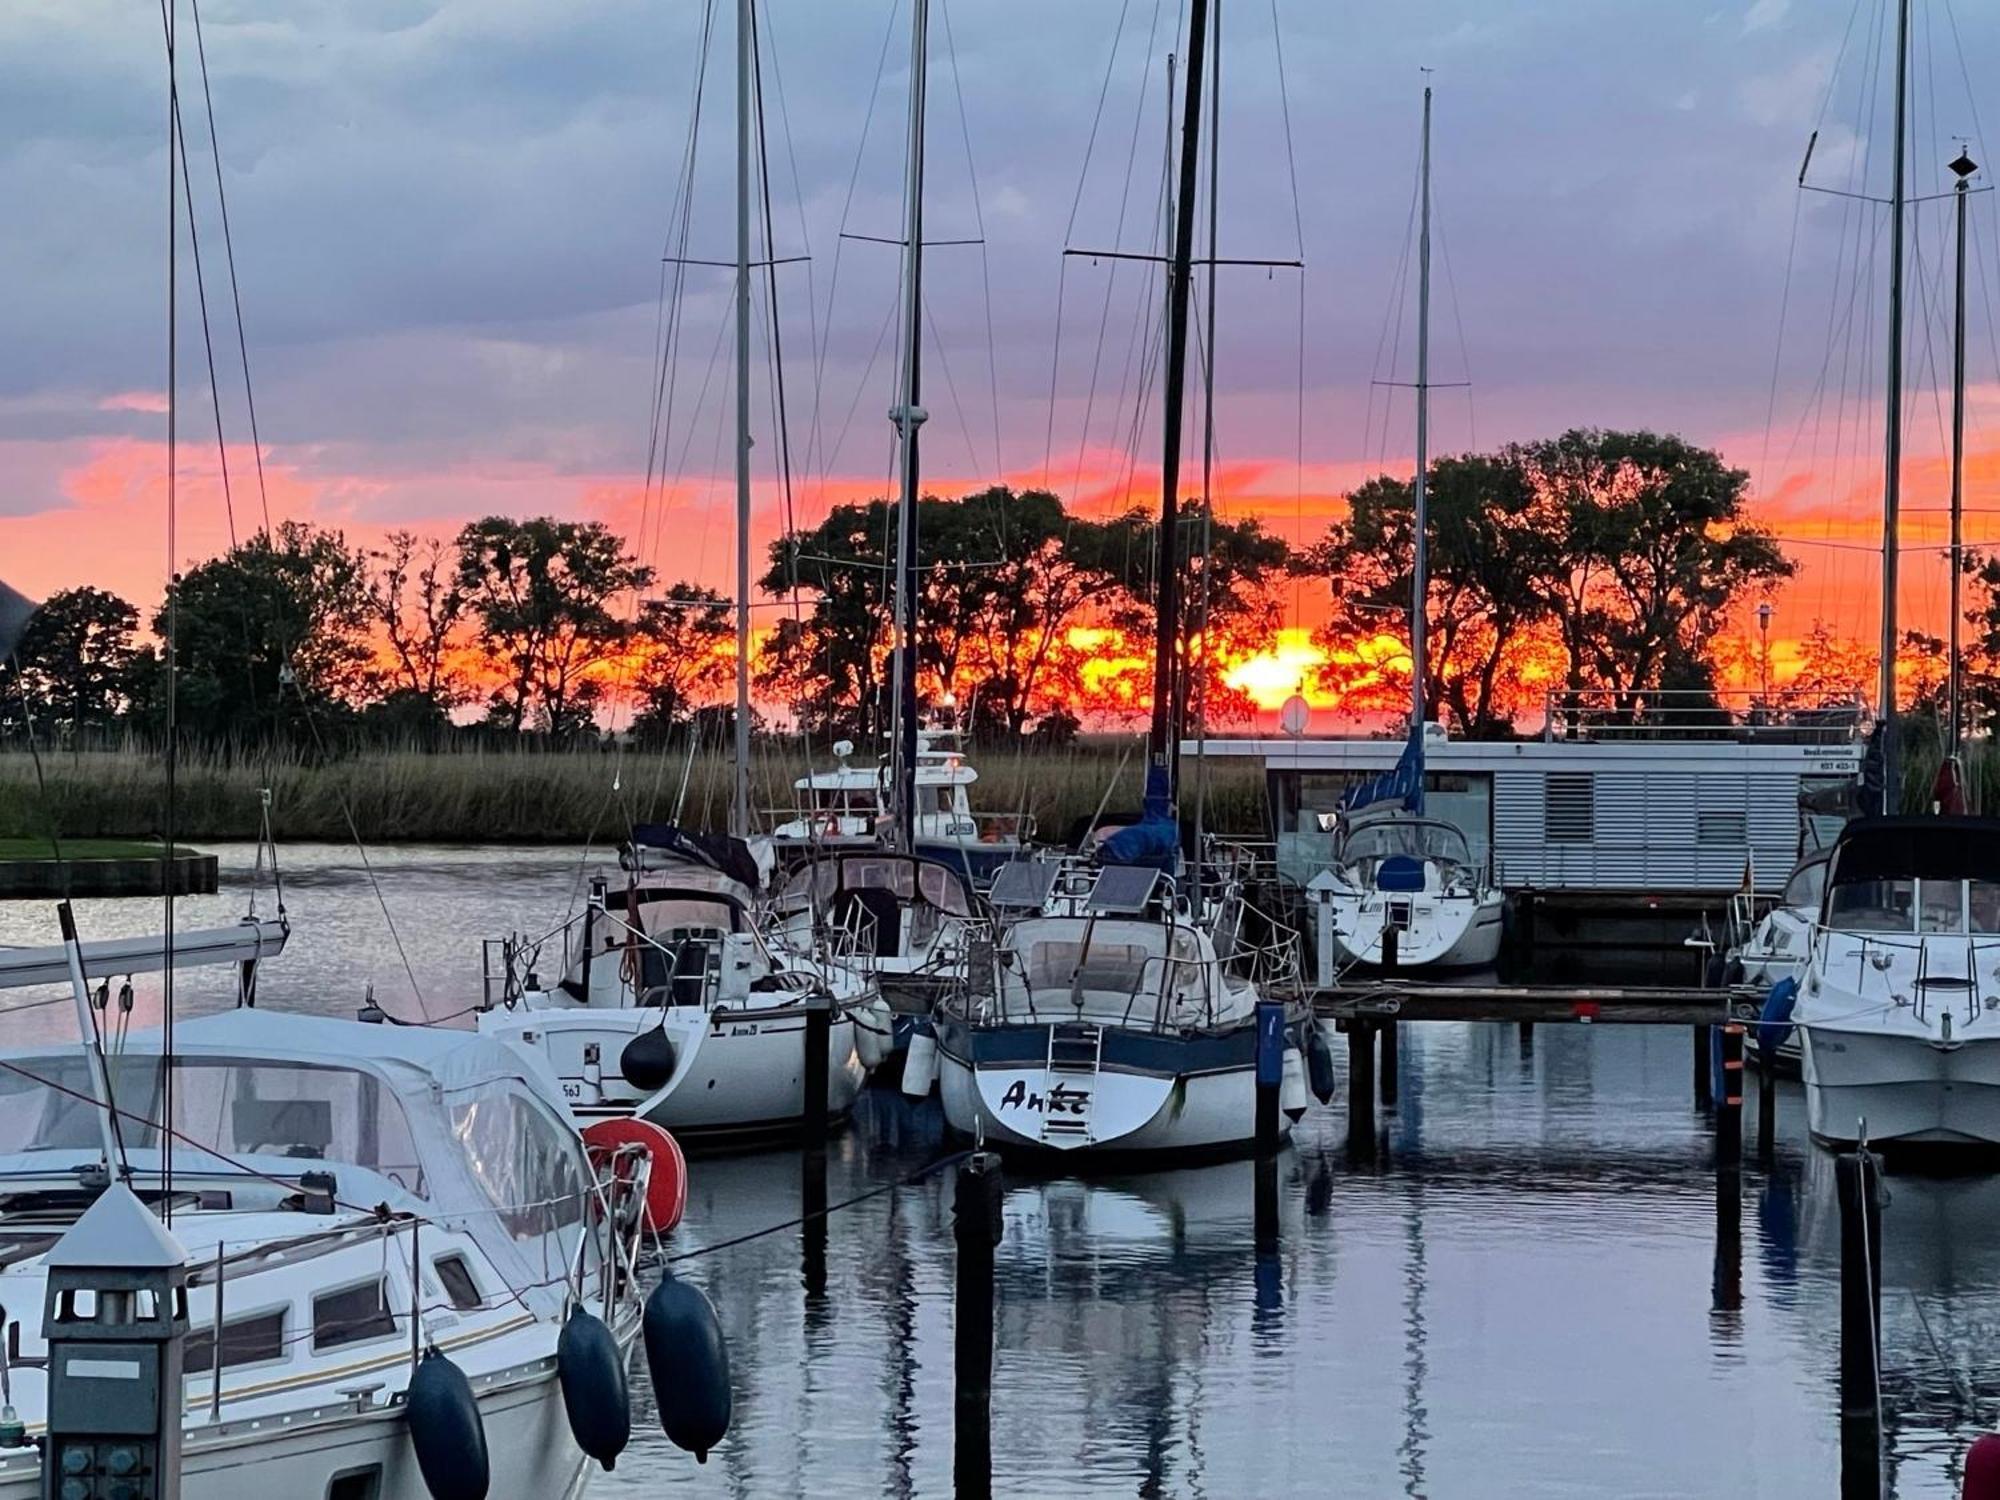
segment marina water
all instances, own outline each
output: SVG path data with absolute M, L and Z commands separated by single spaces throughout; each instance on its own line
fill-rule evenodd
M 1279 1163 L 1280 1237 L 1275 1256 L 1254 1253 L 1250 1164 L 1080 1181 L 1009 1175 L 997 1279 L 992 1445 L 995 1494 L 1579 1496 L 1821 1495 L 1838 1492 L 1837 1229 L 1831 1157 L 1807 1144 L 1796 1084 L 1782 1085 L 1776 1161 L 1743 1164 L 1740 1257 L 1718 1217 L 1711 1134 L 1691 1102 L 1690 1038 L 1684 1029 L 1419 1025 L 1403 1028 L 1401 1095 L 1372 1164 L 1349 1162 L 1343 1110 L 1314 1108 Z M 801 1227 L 813 1163 L 797 1149 L 695 1160 L 687 1219 L 670 1248 L 715 1301 L 731 1346 L 736 1425 L 704 1468 L 666 1444 L 647 1404 L 616 1472 L 593 1477 L 592 1495 L 929 1496 L 953 1490 L 951 1174 L 921 1171 L 949 1151 L 937 1105 L 874 1089 L 826 1154 L 826 1201 L 835 1205 L 907 1179 Z M 551 929 L 583 886 L 574 850 L 422 847 L 371 853 L 402 952 L 351 849 L 307 845 L 283 850 L 293 943 L 261 976 L 262 1005 L 352 1016 L 368 985 L 393 1014 L 444 1018 L 480 1000 L 479 939 Z M 1957 1457 L 1976 1432 L 2000 1425 L 2000 1385 L 1990 1366 L 2000 1328 L 2000 1179 L 1891 1177 L 1884 1219 L 1884 1393 L 1891 1494 L 1955 1497 Z M 223 893 L 179 903 L 184 926 L 221 925 L 241 914 L 254 852 L 223 846 Z M 20 992 L 4 1020 L 11 1046 L 73 1030 L 67 995 Z M 86 939 L 156 931 L 158 903 L 79 901 Z M 54 942 L 54 912 L 46 903 L 0 903 L 0 944 Z M 231 975 L 193 970 L 176 980 L 183 1014 L 229 1004 Z M 157 977 L 142 976 L 133 1025 L 157 1019 Z

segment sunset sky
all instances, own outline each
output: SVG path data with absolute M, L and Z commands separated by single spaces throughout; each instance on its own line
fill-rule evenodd
M 1793 543 L 1804 572 L 1777 601 L 1781 642 L 1823 617 L 1870 637 L 1876 608 L 1885 215 L 1855 199 L 1797 189 L 1809 136 L 1814 185 L 1880 195 L 1888 190 L 1886 0 L 1696 4 L 1473 1 L 1223 4 L 1222 255 L 1306 260 L 1304 269 L 1223 273 L 1217 366 L 1222 505 L 1300 539 L 1317 535 L 1350 484 L 1409 462 L 1410 396 L 1370 381 L 1409 379 L 1415 297 L 1393 318 L 1414 179 L 1421 66 L 1434 69 L 1440 262 L 1433 379 L 1473 384 L 1437 393 L 1434 447 L 1446 451 L 1604 424 L 1679 430 L 1752 471 L 1761 516 Z M 209 0 L 202 16 L 272 518 L 313 518 L 368 542 L 392 525 L 444 531 L 487 511 L 600 517 L 628 529 L 667 577 L 725 583 L 730 552 L 725 271 L 688 271 L 663 500 L 643 500 L 660 287 L 695 85 L 702 6 L 609 0 Z M 1140 388 L 1133 332 L 1158 283 L 1062 249 L 1153 249 L 1166 138 L 1164 56 L 1178 47 L 1174 4 L 933 1 L 928 233 L 945 244 L 929 253 L 926 467 L 938 494 L 1004 477 L 1104 508 L 1146 499 L 1157 480 L 1156 391 L 1128 459 Z M 165 48 L 155 12 L 106 0 L 18 0 L 0 9 L 0 471 L 0 577 L 33 595 L 90 581 L 151 605 L 165 572 Z M 773 0 L 764 23 L 776 241 L 780 296 L 799 521 L 883 488 L 889 472 L 895 249 L 849 237 L 898 234 L 907 15 L 888 0 Z M 1906 607 L 1920 624 L 1941 622 L 1949 203 L 1914 209 Z M 2000 11 L 1917 0 L 1913 193 L 1940 192 L 1960 137 L 1987 159 L 1967 81 L 2000 77 Z M 261 517 L 190 20 L 182 9 L 182 86 L 238 533 Z M 185 215 L 181 223 L 181 562 L 228 541 Z M 1995 198 L 1975 198 L 1969 536 L 2000 537 L 2000 388 L 1988 294 L 2000 296 Z M 685 256 L 732 257 L 732 5 L 717 10 Z M 767 361 L 757 365 L 760 543 L 780 527 Z M 1318 616 L 1305 587 L 1290 623 Z

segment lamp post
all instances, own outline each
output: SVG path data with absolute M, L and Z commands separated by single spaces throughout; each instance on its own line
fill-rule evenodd
M 1758 604 L 1756 611 L 1760 633 L 1760 646 L 1762 673 L 1762 694 L 1767 712 L 1770 706 L 1771 690 L 1771 661 L 1769 635 L 1770 624 L 1775 611 L 1772 603 L 1766 599 Z

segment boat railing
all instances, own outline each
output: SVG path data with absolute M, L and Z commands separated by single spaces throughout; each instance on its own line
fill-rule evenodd
M 1849 744 L 1858 738 L 1868 713 L 1867 701 L 1858 689 L 1830 693 L 1822 690 L 1781 689 L 1769 693 L 1735 689 L 1669 689 L 1563 688 L 1545 694 L 1544 741 L 1659 740 L 1718 740 L 1786 744 Z

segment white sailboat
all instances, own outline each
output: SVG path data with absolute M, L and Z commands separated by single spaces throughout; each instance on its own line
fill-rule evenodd
M 479 1031 L 542 1055 L 557 1076 L 572 1109 L 580 1118 L 637 1116 L 688 1138 L 740 1138 L 798 1131 L 823 1108 L 828 1120 L 844 1120 L 865 1073 L 856 1044 L 856 1012 L 885 1037 L 889 1020 L 871 980 L 820 947 L 780 954 L 762 929 L 756 902 L 763 875 L 750 849 L 749 767 L 751 346 L 752 0 L 740 0 L 737 43 L 736 485 L 737 621 L 733 787 L 728 836 L 692 836 L 671 825 L 640 826 L 625 851 L 623 888 L 596 891 L 584 909 L 532 944 L 507 944 L 501 995 L 480 1010 Z M 807 1097 L 817 1009 L 828 1011 L 825 1103 Z M 549 983 L 537 969 L 545 945 L 559 942 L 558 978 Z
M 1426 817 L 1424 806 L 1425 685 L 1428 625 L 1428 480 L 1431 90 L 1424 91 L 1421 169 L 1416 436 L 1411 612 L 1412 694 L 1409 742 L 1394 771 L 1350 789 L 1342 801 L 1340 842 L 1332 865 L 1310 887 L 1331 906 L 1337 943 L 1348 960 L 1371 965 L 1433 968 L 1484 967 L 1497 961 L 1502 941 L 1505 899 L 1488 867 L 1472 857 L 1462 830 L 1443 820 Z

